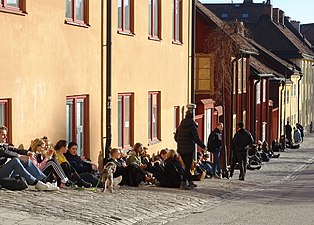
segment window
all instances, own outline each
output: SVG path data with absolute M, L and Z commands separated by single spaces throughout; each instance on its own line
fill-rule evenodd
M 0 126 L 5 126 L 7 127 L 9 131 L 8 136 L 9 136 L 8 139 L 9 143 L 11 140 L 11 130 L 12 132 L 11 125 L 11 99 L 0 99 Z
M 267 82 L 265 78 L 263 81 L 263 103 L 266 102 L 266 88 Z
M 260 104 L 261 102 L 260 101 L 261 95 L 260 91 L 261 93 L 261 87 L 260 83 L 262 83 L 260 81 L 256 81 L 254 82 L 258 82 L 256 86 L 256 104 Z
M 149 15 L 148 21 L 149 19 L 148 25 L 148 29 L 149 37 L 153 39 L 160 39 L 161 37 L 161 0 L 148 0 L 148 17 Z
M 118 147 L 125 148 L 129 147 L 133 145 L 133 94 L 119 94 L 118 97 Z
M 242 67 L 243 63 L 242 62 L 242 58 L 238 60 L 238 93 L 242 93 L 242 74 L 243 76 L 242 71 L 243 73 Z
M 197 54 L 196 57 L 196 64 L 195 85 L 195 91 L 204 93 L 213 93 L 214 91 L 214 59 L 213 55 L 201 54 Z
M 177 43 L 182 43 L 182 0 L 173 0 L 172 9 L 172 15 L 173 35 L 173 41 Z
M 78 143 L 78 155 L 90 156 L 89 155 L 89 105 L 88 96 L 69 96 L 66 100 L 66 140 L 69 142 L 73 141 Z
M 228 13 L 221 13 L 221 16 L 219 16 L 223 19 L 228 18 Z
M 180 122 L 180 106 L 175 106 L 174 109 L 174 130 L 175 132 L 177 127 L 178 129 Z
M 0 0 L 0 12 L 1 10 L 10 11 L 21 12 L 25 12 L 25 0 Z
M 133 33 L 133 0 L 118 0 L 118 29 L 120 32 L 129 33 Z
M 242 18 L 248 18 L 249 16 L 249 14 L 247 13 L 243 13 L 242 16 Z
M 88 24 L 88 5 L 89 7 L 88 1 L 90 0 L 66 0 L 66 22 L 72 24 Z
M 243 93 L 246 93 L 246 89 L 247 83 L 246 85 L 247 79 L 246 80 L 247 75 L 247 69 L 246 71 L 247 67 L 246 69 L 247 63 L 246 58 L 243 58 L 243 62 L 242 60 L 243 66 L 242 64 L 243 70 Z
M 286 99 L 286 104 L 289 104 L 290 94 L 289 90 L 287 90 Z
M 155 142 L 159 140 L 160 138 L 160 92 L 149 92 L 148 95 L 148 136 L 149 142 Z

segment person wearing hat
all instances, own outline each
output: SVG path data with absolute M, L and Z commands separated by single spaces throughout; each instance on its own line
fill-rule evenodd
M 250 132 L 244 128 L 244 123 L 240 121 L 237 125 L 238 129 L 232 140 L 232 143 L 235 149 L 235 151 L 237 155 L 237 159 L 239 164 L 240 170 L 239 180 L 245 180 L 246 171 L 247 165 L 247 155 L 249 146 L 254 143 L 253 137 L 252 136 Z

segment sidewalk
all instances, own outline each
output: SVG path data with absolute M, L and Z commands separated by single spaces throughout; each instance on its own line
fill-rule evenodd
M 308 163 L 313 161 L 314 151 L 314 133 L 305 137 L 305 141 L 301 145 L 301 149 L 289 149 L 285 152 L 280 152 L 281 156 L 277 159 L 273 159 L 269 162 L 264 164 L 260 170 L 252 171 L 247 171 L 247 180 L 243 182 L 237 179 L 239 171 L 235 172 L 234 177 L 230 180 L 225 179 L 221 180 L 211 179 L 206 179 L 198 183 L 198 187 L 194 190 L 190 191 L 184 191 L 177 189 L 160 188 L 153 186 L 142 186 L 137 188 L 131 187 L 123 187 L 113 193 L 102 193 L 100 189 L 96 192 L 89 190 L 64 190 L 57 192 L 42 192 L 31 190 L 16 192 L 0 190 L 0 223 L 5 225 L 16 224 L 24 225 L 29 224 L 42 224 L 40 225 L 56 224 L 60 225 L 71 224 L 160 224 L 182 218 L 192 213 L 198 213 L 230 199 L 238 198 L 249 192 L 256 191 L 267 188 L 268 185 L 276 185 L 285 180 L 294 179 L 298 174 Z

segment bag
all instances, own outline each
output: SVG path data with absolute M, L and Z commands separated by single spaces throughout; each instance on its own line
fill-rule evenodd
M 24 177 L 17 176 L 15 177 L 10 177 L 0 178 L 0 185 L 3 188 L 14 191 L 15 190 L 19 190 L 17 191 L 24 190 L 29 187 L 28 186 L 26 181 Z
M 209 136 L 207 145 L 208 151 L 213 153 L 214 151 L 214 143 L 216 135 L 215 132 L 211 132 L 211 134 Z

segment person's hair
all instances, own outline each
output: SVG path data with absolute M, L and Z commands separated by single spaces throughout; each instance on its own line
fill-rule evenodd
M 37 149 L 37 147 L 42 145 L 42 144 L 46 145 L 45 144 L 44 140 L 40 138 L 36 138 L 35 140 L 31 141 L 31 145 L 30 145 L 32 153 L 33 151 L 34 153 Z
M 66 147 L 67 145 L 67 141 L 65 140 L 59 140 L 56 144 L 54 148 L 56 149 L 54 150 L 58 150 L 62 148 L 62 147 Z
M 167 149 L 163 149 L 160 151 L 160 155 L 162 155 L 167 154 L 169 150 Z
M 240 129 L 244 128 L 244 123 L 243 122 L 239 122 L 237 125 Z
M 118 152 L 119 154 L 119 149 L 117 148 L 112 148 L 110 151 L 110 153 L 111 157 L 114 153 Z
M 142 146 L 144 145 L 140 143 L 136 143 L 133 147 L 133 150 L 137 153 L 138 153 L 138 149 Z
M 70 142 L 68 145 L 68 149 L 69 149 L 74 146 L 78 146 L 79 145 L 75 142 Z
M 187 112 L 186 110 L 185 118 L 193 118 L 193 114 L 189 109 Z
M 7 127 L 2 125 L 1 127 L 0 125 L 0 130 L 4 130 L 8 131 L 8 128 Z
M 178 156 L 178 152 L 177 154 L 176 150 L 173 149 L 169 149 L 167 154 L 167 158 L 177 158 Z

